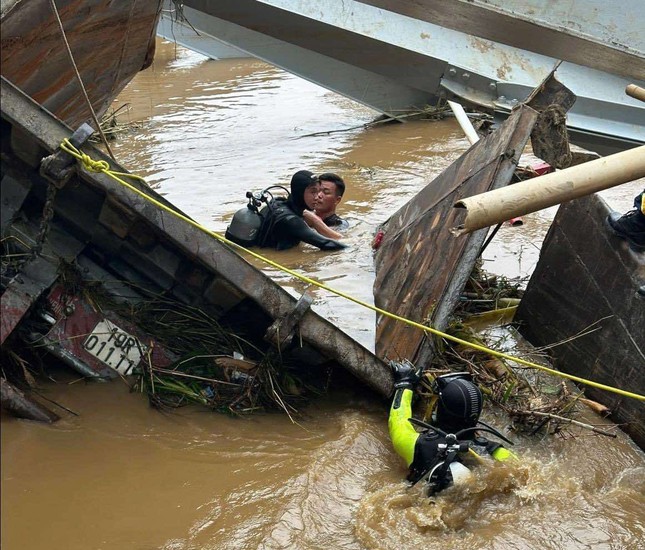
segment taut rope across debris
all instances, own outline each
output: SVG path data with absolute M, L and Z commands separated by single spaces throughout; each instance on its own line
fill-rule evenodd
M 645 395 L 639 394 L 610 386 L 563 372 L 471 342 L 456 337 L 436 329 L 397 315 L 358 299 L 348 294 L 333 288 L 279 264 L 251 250 L 245 248 L 208 229 L 186 216 L 174 210 L 122 179 L 124 177 L 145 181 L 141 177 L 127 173 L 111 171 L 108 161 L 97 161 L 80 151 L 66 139 L 61 143 L 61 149 L 78 159 L 88 170 L 103 173 L 159 208 L 181 219 L 187 223 L 234 249 L 248 254 L 257 259 L 302 281 L 335 294 L 375 312 L 458 344 L 484 352 L 492 356 L 513 362 L 586 385 L 645 402 Z

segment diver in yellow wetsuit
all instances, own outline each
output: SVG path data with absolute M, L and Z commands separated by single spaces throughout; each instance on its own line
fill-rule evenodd
M 436 404 L 432 416 L 432 421 L 424 433 L 417 432 L 410 420 L 412 413 L 411 405 L 414 385 L 420 377 L 412 365 L 392 362 L 391 366 L 393 370 L 395 381 L 395 391 L 388 422 L 390 436 L 395 450 L 405 461 L 409 469 L 408 481 L 415 483 L 425 476 L 440 462 L 446 459 L 446 447 L 450 448 L 457 443 L 453 435 L 463 430 L 460 452 L 468 452 L 469 448 L 478 454 L 487 453 L 497 460 L 502 461 L 516 456 L 502 445 L 483 437 L 477 430 L 490 432 L 504 439 L 504 437 L 489 426 L 475 429 L 482 411 L 483 399 L 481 392 L 469 373 L 458 373 L 441 376 L 435 380 L 434 389 L 436 396 Z M 457 468 L 445 469 L 450 484 L 450 476 L 459 472 Z M 460 465 L 460 458 L 453 461 Z

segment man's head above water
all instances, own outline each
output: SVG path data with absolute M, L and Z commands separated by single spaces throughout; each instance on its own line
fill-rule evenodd
M 319 183 L 318 190 L 315 200 L 315 210 L 317 215 L 324 219 L 334 214 L 339 203 L 340 203 L 345 190 L 345 183 L 341 177 L 332 173 L 325 173 L 318 176 Z

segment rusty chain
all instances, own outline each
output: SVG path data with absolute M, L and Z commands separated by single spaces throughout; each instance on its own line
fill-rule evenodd
M 54 214 L 54 204 L 57 188 L 51 181 L 48 185 L 46 193 L 46 199 L 43 208 L 43 213 L 35 243 L 31 250 L 29 260 L 32 260 L 41 254 L 43 247 L 48 235 L 50 227 L 50 223 Z

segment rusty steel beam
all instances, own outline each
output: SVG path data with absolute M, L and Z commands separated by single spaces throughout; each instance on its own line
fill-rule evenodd
M 151 64 L 154 53 L 156 29 L 162 6 L 162 0 L 135 0 L 112 2 L 97 0 L 57 0 L 56 3 L 71 50 L 94 109 L 100 117 L 135 74 Z M 90 119 L 90 112 L 82 95 L 49 0 L 30 0 L 15 3 L 3 10 L 0 26 L 1 34 L 1 74 L 70 126 L 75 127 Z
M 513 11 L 513 7 L 523 3 L 490 3 L 479 0 L 455 0 L 448 2 L 444 0 L 361 0 L 363 3 L 504 44 L 626 77 L 645 74 L 645 59 L 641 39 L 638 45 L 629 40 L 629 31 L 639 34 L 638 21 L 643 19 L 642 9 L 637 8 L 637 0 L 630 0 L 628 6 L 621 6 L 622 10 L 614 10 L 612 5 L 607 3 L 604 12 L 599 14 L 596 6 L 585 7 L 585 2 L 580 2 L 578 12 L 584 13 L 584 17 L 575 17 L 574 24 L 564 18 L 552 22 L 540 18 L 539 10 L 552 11 L 555 15 L 558 10 L 567 11 L 567 3 L 536 2 L 524 2 L 524 9 Z M 630 18 L 631 24 L 616 24 L 615 20 L 624 22 L 624 17 Z

